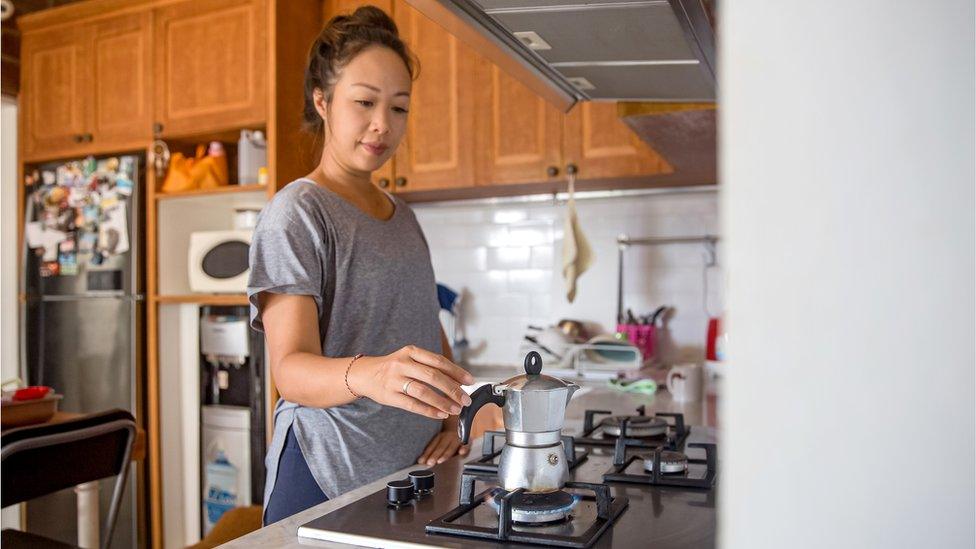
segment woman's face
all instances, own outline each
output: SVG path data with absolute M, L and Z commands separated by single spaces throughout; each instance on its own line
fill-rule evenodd
M 403 61 L 393 50 L 380 46 L 371 46 L 359 53 L 342 69 L 329 104 L 317 93 L 316 102 L 319 112 L 325 118 L 326 132 L 325 151 L 347 169 L 354 171 L 371 172 L 382 166 L 394 153 L 405 132 L 410 101 L 411 77 Z

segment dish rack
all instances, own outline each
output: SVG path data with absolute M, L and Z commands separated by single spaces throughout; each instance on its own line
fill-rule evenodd
M 642 366 L 643 358 L 639 349 L 633 346 L 614 343 L 591 343 L 569 344 L 558 357 L 527 342 L 520 348 L 520 355 L 532 350 L 539 352 L 545 365 L 545 372 L 549 375 L 601 380 L 616 378 L 619 372 L 639 370 Z

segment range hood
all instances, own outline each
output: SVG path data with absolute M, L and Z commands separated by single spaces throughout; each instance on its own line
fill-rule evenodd
M 561 110 L 567 111 L 578 101 L 710 102 L 715 100 L 714 40 L 709 7 L 700 0 L 408 0 L 409 3 Z

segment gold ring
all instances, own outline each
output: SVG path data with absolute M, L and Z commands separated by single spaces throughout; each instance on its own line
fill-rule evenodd
M 410 384 L 415 380 L 412 379 L 408 379 L 404 384 L 402 388 L 402 392 L 406 395 L 409 396 L 408 392 L 408 388 Z

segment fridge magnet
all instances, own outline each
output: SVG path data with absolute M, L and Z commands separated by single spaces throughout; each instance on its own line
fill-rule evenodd
M 94 229 L 97 225 L 101 208 L 96 204 L 88 204 L 82 208 L 84 218 L 84 222 L 82 225 L 90 227 Z
M 43 238 L 44 226 L 42 222 L 38 221 L 34 221 L 32 222 L 28 222 L 25 226 L 25 236 L 28 248 L 38 248 L 43 246 Z
M 44 196 L 44 202 L 45 208 L 60 208 L 62 202 L 65 202 L 68 196 L 68 192 L 64 187 L 58 186 L 50 189 L 50 191 Z
M 97 234 L 94 232 L 84 231 L 80 233 L 78 241 L 78 253 L 89 253 L 93 251 L 97 242 Z
M 42 232 L 40 241 L 43 248 L 44 249 L 43 260 L 47 262 L 56 262 L 60 243 L 66 239 L 66 233 L 60 231 L 49 229 L 47 229 Z
M 101 251 L 97 249 L 93 251 L 90 261 L 91 265 L 100 265 L 104 262 L 105 256 Z
M 96 171 L 97 167 L 96 159 L 92 156 L 88 156 L 83 162 L 81 167 L 82 169 L 82 173 L 84 176 L 88 176 Z
M 68 252 L 75 252 L 75 240 L 73 235 L 68 235 L 65 240 L 61 241 L 58 246 L 59 247 L 59 251 L 63 253 Z
M 105 211 L 110 210 L 114 208 L 119 205 L 118 194 L 114 191 L 108 191 L 101 194 L 101 199 L 99 204 L 102 210 Z
M 119 203 L 115 209 L 107 212 L 107 219 L 100 224 L 98 244 L 99 249 L 110 255 L 120 254 L 129 250 L 129 244 L 127 231 L 126 214 L 126 208 L 125 203 Z
M 67 204 L 69 208 L 78 208 L 82 206 L 87 202 L 88 192 L 84 187 L 72 187 L 68 193 Z
M 111 157 L 104 160 L 99 167 L 99 171 L 108 172 L 117 172 L 121 163 L 117 157 Z
M 125 196 L 129 196 L 132 194 L 133 186 L 133 182 L 120 173 L 115 182 L 115 189 L 118 194 Z
M 55 172 L 50 171 L 46 170 L 41 173 L 42 180 L 45 185 L 54 185 L 57 180 Z M 36 182 L 37 172 L 35 169 L 34 173 L 35 179 Z
M 58 266 L 58 274 L 61 276 L 74 276 L 78 274 L 78 268 L 76 254 L 73 252 L 61 252 L 59 255 Z
M 58 276 L 59 272 L 59 263 L 56 261 L 46 261 L 41 263 L 39 269 L 39 273 L 41 277 L 47 277 Z

